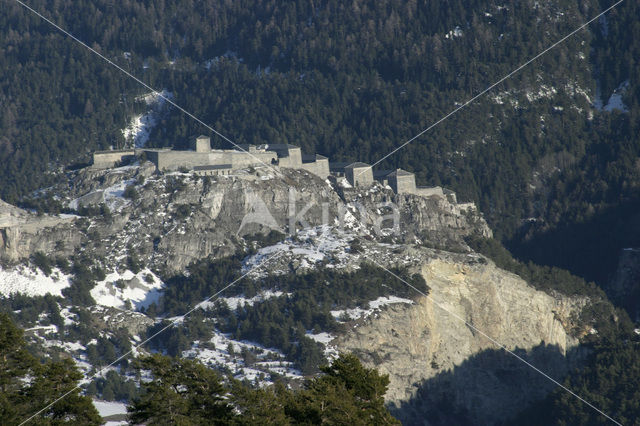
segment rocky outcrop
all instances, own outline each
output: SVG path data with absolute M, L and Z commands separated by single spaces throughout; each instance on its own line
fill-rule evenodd
M 69 206 L 77 209 L 96 208 L 103 204 L 107 207 L 80 221 L 74 229 L 66 226 L 62 218 L 41 218 L 34 229 L 52 228 L 46 232 L 34 231 L 24 238 L 25 223 L 20 219 L 4 227 L 4 244 L 0 248 L 0 257 L 15 260 L 27 257 L 35 250 L 57 255 L 56 247 L 73 248 L 82 245 L 85 252 L 102 261 L 108 269 L 123 268 L 130 259 L 136 258 L 156 269 L 169 273 L 181 270 L 193 261 L 210 256 L 219 257 L 231 255 L 244 245 L 243 236 L 259 233 L 265 234 L 272 230 L 292 234 L 298 229 L 325 224 L 355 228 L 367 238 L 412 242 L 429 242 L 437 246 L 464 246 L 464 236 L 471 234 L 491 235 L 487 225 L 475 211 L 465 210 L 441 197 L 397 196 L 389 189 L 377 184 L 360 192 L 353 190 L 346 194 L 332 182 L 320 178 L 304 170 L 257 168 L 236 171 L 232 176 L 201 177 L 186 173 L 154 174 L 151 162 L 140 165 L 104 170 L 85 169 L 70 177 L 67 187 L 54 188 L 55 194 L 64 196 Z
M 11 205 L 0 200 L 0 260 L 11 263 L 27 258 L 36 252 L 51 253 L 56 253 L 61 256 L 71 253 L 80 243 L 80 235 L 73 230 L 74 216 L 61 216 L 37 215 Z
M 588 301 L 584 298 L 554 297 L 533 288 L 517 276 L 497 268 L 493 263 L 475 255 L 435 254 L 423 249 L 423 260 L 417 268 L 431 289 L 428 297 L 419 296 L 413 305 L 400 304 L 390 305 L 377 318 L 373 317 L 332 342 L 341 350 L 354 352 L 368 365 L 388 374 L 391 380 L 386 399 L 393 407 L 401 408 L 396 413 L 411 423 L 435 410 L 444 399 L 451 403 L 447 413 L 462 412 L 475 424 L 485 424 L 508 418 L 532 401 L 545 395 L 553 386 L 549 381 L 513 357 L 500 350 L 496 341 L 527 359 L 533 350 L 539 368 L 561 379 L 575 357 L 564 357 L 578 346 L 578 340 L 567 332 L 574 327 L 573 318 Z M 528 380 L 514 380 L 515 371 L 523 373 Z M 437 423 L 447 424 L 446 418 Z M 476 364 L 469 362 L 475 356 Z
M 97 305 L 90 308 L 91 316 L 93 322 L 96 329 L 114 331 L 124 328 L 131 336 L 138 336 L 145 332 L 150 325 L 154 324 L 154 321 L 142 313 Z

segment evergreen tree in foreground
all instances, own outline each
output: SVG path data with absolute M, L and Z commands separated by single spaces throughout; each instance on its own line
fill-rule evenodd
M 388 376 L 379 374 L 376 370 L 364 368 L 356 356 L 343 354 L 330 365 L 321 369 L 324 374 L 308 381 L 303 389 L 298 391 L 288 390 L 280 382 L 269 388 L 257 389 L 233 380 L 229 386 L 223 385 L 217 373 L 192 360 L 153 355 L 139 360 L 140 367 L 150 372 L 152 380 L 143 384 L 143 395 L 128 408 L 130 423 L 144 423 L 150 425 L 173 424 L 189 425 L 212 424 L 254 425 L 327 424 L 374 425 L 399 424 L 384 406 L 384 397 L 389 381 Z
M 149 425 L 173 424 L 188 425 L 206 424 L 217 425 L 228 424 L 232 417 L 231 406 L 223 399 L 226 392 L 217 373 L 207 368 L 198 362 L 186 359 L 165 357 L 157 354 L 137 360 L 139 368 L 150 371 L 153 380 L 142 384 L 144 391 L 142 396 L 134 401 L 132 406 L 128 407 L 130 422 L 135 424 L 142 423 Z
M 8 315 L 0 312 L 0 420 L 3 425 L 15 425 L 19 424 L 41 409 L 76 387 L 82 375 L 68 359 L 58 362 L 39 363 L 27 350 L 22 335 L 22 331 L 14 325 Z M 33 424 L 44 425 L 72 424 L 101 425 L 101 419 L 90 398 L 79 395 L 80 389 L 76 389 L 60 401 L 45 410 L 33 420 Z

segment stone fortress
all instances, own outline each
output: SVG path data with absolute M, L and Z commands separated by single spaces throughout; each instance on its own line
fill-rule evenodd
M 125 150 L 101 151 L 93 152 L 93 169 L 110 168 L 143 156 L 148 160 L 154 163 L 158 172 L 168 172 L 186 170 L 201 176 L 211 176 L 230 175 L 236 170 L 268 164 L 274 166 L 284 168 L 302 169 L 323 179 L 333 176 L 337 178 L 344 177 L 352 187 L 367 187 L 377 181 L 392 188 L 396 194 L 411 194 L 425 196 L 437 196 L 448 199 L 451 203 L 457 203 L 455 192 L 439 187 L 416 187 L 415 175 L 402 169 L 373 171 L 371 165 L 360 162 L 347 163 L 339 162 L 329 162 L 328 158 L 321 155 L 303 155 L 299 146 L 287 144 L 241 145 L 239 149 L 212 149 L 209 136 L 198 136 L 191 141 L 191 150 L 157 149 L 148 148 Z

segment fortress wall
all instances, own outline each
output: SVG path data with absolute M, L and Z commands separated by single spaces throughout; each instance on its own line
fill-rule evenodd
M 320 177 L 323 179 L 327 178 L 330 174 L 329 163 L 328 159 L 324 158 L 320 158 L 313 162 L 303 163 L 298 167 Z
M 445 198 L 445 196 L 443 190 L 440 186 L 435 186 L 437 187 L 420 187 L 416 188 L 415 193 L 416 195 L 427 196 L 439 196 Z
M 347 179 L 352 186 L 370 186 L 373 182 L 373 175 L 371 167 L 357 167 L 355 168 L 345 168 L 345 174 Z
M 117 151 L 99 151 L 93 153 L 93 168 L 109 168 L 114 166 L 122 161 L 131 159 L 135 157 L 135 150 L 119 150 Z
M 300 168 L 303 164 L 301 155 L 289 155 L 290 156 L 283 157 L 279 157 L 278 164 L 279 166 L 283 167 L 296 168 Z M 299 154 L 299 150 L 298 149 L 298 154 Z
M 446 197 L 448 201 L 454 204 L 457 204 L 457 197 L 455 192 L 451 190 L 445 188 L 444 187 L 443 192 Z
M 258 165 L 264 163 L 268 165 L 272 165 L 272 160 L 277 159 L 277 154 L 274 152 L 253 152 L 249 153 L 238 151 L 229 151 L 230 155 L 230 160 L 225 164 L 232 164 L 234 168 L 240 168 Z
M 278 160 L 278 164 L 280 167 L 299 168 L 303 163 L 301 148 L 295 146 L 282 144 L 275 144 L 268 147 L 269 151 L 277 153 Z
M 293 148 L 289 148 L 288 153 L 289 151 L 289 160 L 292 168 L 293 167 L 298 167 L 302 165 L 303 164 L 302 159 L 302 157 L 301 148 L 297 147 Z
M 259 164 L 262 161 L 267 164 L 271 164 L 273 158 L 277 158 L 276 152 L 254 152 L 250 154 L 244 152 L 232 150 L 221 150 L 204 152 L 165 150 L 149 150 L 145 151 L 147 158 L 155 164 L 158 170 L 163 171 L 174 171 L 183 168 L 192 169 L 197 166 L 205 166 L 230 164 L 235 168 L 241 168 Z
M 396 194 L 405 193 L 409 193 L 413 194 L 416 193 L 415 177 L 412 173 L 411 175 L 391 176 L 389 179 L 389 184 L 392 188 Z
M 156 165 L 159 171 L 174 171 L 184 167 L 190 169 L 196 166 L 210 165 L 209 153 L 199 153 L 191 151 L 172 151 L 163 151 L 157 152 L 157 160 Z

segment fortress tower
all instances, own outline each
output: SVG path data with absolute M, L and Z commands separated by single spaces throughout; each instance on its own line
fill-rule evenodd
M 211 151 L 211 146 L 210 139 L 208 136 L 200 135 L 193 140 L 191 146 L 193 150 L 199 153 L 207 153 Z
M 372 167 L 368 164 L 360 162 L 355 162 L 345 167 L 345 175 L 349 183 L 354 187 L 359 186 L 370 186 L 373 182 L 373 178 Z

